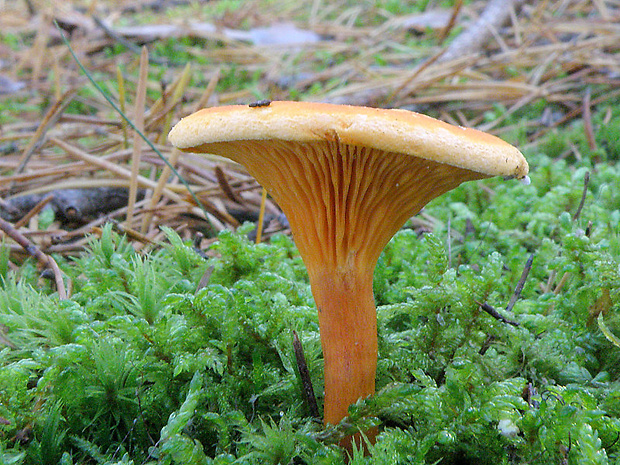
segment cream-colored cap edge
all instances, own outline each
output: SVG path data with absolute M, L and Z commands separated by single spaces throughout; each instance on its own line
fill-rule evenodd
M 188 151 L 200 147 L 199 151 L 208 151 L 206 144 L 239 140 L 265 140 L 274 139 L 305 142 L 328 140 L 359 146 L 367 146 L 386 151 L 406 154 L 474 171 L 490 176 L 500 176 L 522 178 L 527 175 L 529 168 L 526 160 L 517 148 L 496 137 L 480 131 L 451 125 L 421 114 L 405 110 L 375 108 L 305 102 L 272 102 L 263 106 L 248 106 L 238 105 L 206 108 L 184 118 L 170 131 L 169 140 L 175 147 Z

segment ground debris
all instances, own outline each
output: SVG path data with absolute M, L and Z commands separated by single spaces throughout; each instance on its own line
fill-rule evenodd
M 167 132 L 178 119 L 206 105 L 237 103 L 261 107 L 271 100 L 296 99 L 408 109 L 424 112 L 455 124 L 493 131 L 513 115 L 527 105 L 543 101 L 549 106 L 548 118 L 531 121 L 533 141 L 576 118 L 587 117 L 587 136 L 594 138 L 588 112 L 620 94 L 620 30 L 617 26 L 620 10 L 618 3 L 553 0 L 542 3 L 507 0 L 456 2 L 449 9 L 438 6 L 423 11 L 412 7 L 392 14 L 370 2 L 326 10 L 280 2 L 255 8 L 232 8 L 215 15 L 215 2 L 206 2 L 199 11 L 192 2 L 169 0 L 142 3 L 101 1 L 92 6 L 54 0 L 47 6 L 33 2 L 7 2 L 0 17 L 0 28 L 15 44 L 0 44 L 0 75 L 8 90 L 1 99 L 21 99 L 0 123 L 0 211 L 3 218 L 16 222 L 52 194 L 46 208 L 53 208 L 57 220 L 49 228 L 54 231 L 70 223 L 83 225 L 67 234 L 89 234 L 102 217 L 123 222 L 130 189 L 140 188 L 128 229 L 139 231 L 151 240 L 161 235 L 160 225 L 170 226 L 189 239 L 201 231 L 209 241 L 217 232 L 256 218 L 261 199 L 261 187 L 239 166 L 221 159 L 176 153 L 167 142 Z M 65 34 L 75 54 L 134 122 L 136 111 L 136 83 L 140 45 L 149 47 L 143 134 L 154 146 L 135 149 L 134 131 L 89 84 L 59 35 Z M 176 169 L 204 205 L 198 205 L 163 159 Z M 267 198 L 267 218 L 277 218 L 282 212 Z M 130 163 L 135 150 L 140 152 L 137 176 Z M 255 75 L 251 84 L 237 81 Z M 37 244 L 44 251 L 49 244 L 42 242 Z
M 52 197 L 46 208 L 52 208 L 56 218 L 63 224 L 83 224 L 99 216 L 104 215 L 127 205 L 129 192 L 127 188 L 105 187 L 96 187 L 94 188 L 72 189 L 61 189 L 44 193 L 21 195 L 7 199 L 0 207 L 0 216 L 8 221 L 14 222 L 23 218 L 26 214 L 47 197 Z M 142 200 L 146 194 L 143 189 L 138 192 L 138 200 Z

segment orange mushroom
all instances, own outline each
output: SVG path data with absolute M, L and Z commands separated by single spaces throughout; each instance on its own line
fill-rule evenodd
M 270 194 L 287 216 L 297 246 L 307 268 L 313 295 L 317 306 L 325 368 L 324 424 L 335 424 L 345 417 L 351 404 L 374 393 L 377 358 L 377 334 L 376 311 L 372 285 L 375 265 L 385 245 L 407 220 L 421 210 L 429 201 L 467 181 L 496 176 L 523 178 L 528 174 L 528 163 L 516 148 L 498 138 L 476 130 L 457 127 L 414 112 L 316 103 L 290 102 L 269 102 L 262 105 L 217 107 L 201 110 L 181 120 L 170 133 L 169 138 L 173 145 L 185 151 L 215 154 L 230 158 L 244 166 Z

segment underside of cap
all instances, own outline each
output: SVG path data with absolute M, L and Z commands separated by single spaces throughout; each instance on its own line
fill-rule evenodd
M 307 142 L 322 141 L 334 142 L 412 156 L 477 172 L 486 176 L 525 177 L 529 170 L 527 162 L 519 150 L 499 138 L 477 130 L 454 126 L 415 112 L 395 109 L 385 109 L 305 102 L 271 102 L 262 106 L 250 106 L 236 105 L 203 109 L 181 120 L 170 132 L 169 139 L 174 146 L 186 151 L 209 153 L 209 144 L 236 141 L 259 141 L 274 140 Z

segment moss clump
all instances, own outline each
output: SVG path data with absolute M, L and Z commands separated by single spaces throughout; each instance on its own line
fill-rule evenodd
M 246 229 L 221 234 L 210 259 L 204 260 L 169 230 L 169 245 L 146 256 L 138 255 L 127 241 L 107 228 L 83 256 L 62 266 L 75 285 L 69 301 L 59 301 L 52 290 L 38 287 L 35 269 L 25 264 L 19 278 L 5 268 L 0 291 L 0 463 L 160 463 L 164 464 L 301 463 L 323 464 L 344 463 L 337 439 L 352 430 L 378 424 L 380 432 L 368 456 L 354 451 L 350 464 L 562 463 L 593 464 L 616 463 L 620 456 L 620 349 L 613 344 L 619 332 L 620 272 L 620 224 L 614 186 L 620 184 L 620 169 L 605 164 L 573 170 L 542 155 L 533 156 L 532 186 L 490 180 L 484 189 L 468 184 L 434 202 L 425 210 L 435 229 L 422 237 L 412 228 L 398 233 L 381 256 L 375 275 L 380 347 L 376 395 L 351 407 L 348 421 L 326 431 L 310 416 L 292 347 L 292 329 L 300 335 L 317 398 L 322 403 L 322 361 L 316 314 L 304 267 L 290 238 L 277 236 L 268 244 L 255 245 L 245 238 Z M 533 253 L 533 265 L 520 298 L 509 315 L 519 326 L 506 325 L 480 309 L 481 302 L 502 310 L 509 301 L 527 259 Z M 577 220 L 572 218 L 582 196 L 584 170 L 592 168 L 585 206 Z M 197 283 L 209 267 L 213 267 L 207 286 L 197 290 Z

